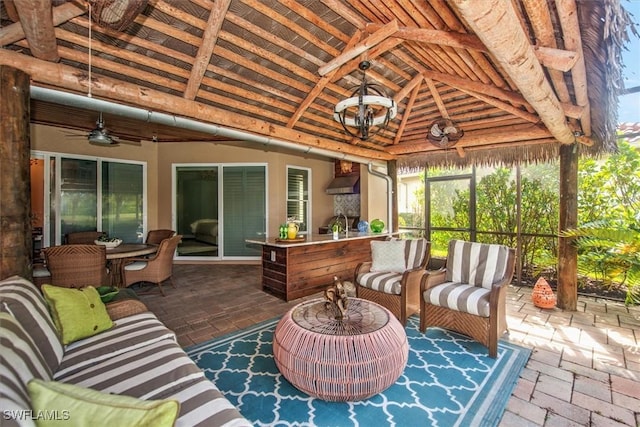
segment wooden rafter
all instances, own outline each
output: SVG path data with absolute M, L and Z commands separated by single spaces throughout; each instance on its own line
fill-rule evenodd
M 525 125 L 527 126 L 509 126 L 505 128 L 495 129 L 489 129 L 484 131 L 466 132 L 463 138 L 456 144 L 463 148 L 508 142 L 521 141 L 529 141 L 544 138 L 548 138 L 552 136 L 548 130 L 537 126 Z M 435 146 L 423 140 L 424 141 L 416 144 L 400 144 L 387 147 L 385 150 L 391 154 L 398 155 L 440 150 Z
M 33 56 L 40 59 L 57 62 L 60 59 L 57 50 L 57 42 L 55 37 L 52 8 L 52 4 L 51 0 L 23 0 L 15 3 L 16 9 L 20 18 L 20 22 L 29 45 L 29 48 Z
M 504 102 L 490 96 L 485 95 L 474 91 L 463 88 L 458 87 L 457 89 L 486 103 L 494 106 L 508 113 L 532 123 L 537 123 L 541 121 L 538 116 L 521 109 L 515 107 L 510 104 Z
M 202 40 L 192 66 L 190 76 L 183 96 L 188 99 L 195 99 L 198 90 L 207 67 L 210 62 L 213 51 L 217 41 L 218 35 L 223 23 L 231 0 L 217 0 L 212 8 L 207 22 L 207 26 L 204 32 Z
M 222 109 L 158 91 L 142 87 L 103 76 L 95 76 L 92 91 L 95 96 L 135 105 L 144 105 L 152 111 L 162 111 L 212 124 L 211 118 L 215 118 L 218 125 L 239 129 L 248 129 L 259 135 L 275 138 L 282 138 L 311 148 L 315 147 L 346 154 L 381 160 L 391 160 L 394 156 L 383 152 L 357 147 L 327 139 L 323 139 L 265 121 L 252 119 Z M 5 50 L 0 57 L 0 64 L 15 67 L 37 77 L 35 81 L 45 85 L 51 85 L 73 91 L 86 92 L 88 79 L 73 68 L 62 64 L 47 62 Z
M 52 21 L 54 26 L 57 26 L 87 12 L 86 5 L 82 4 L 80 5 L 75 2 L 71 1 L 54 8 L 52 14 Z M 20 22 L 17 22 L 0 29 L 0 46 L 9 45 L 25 38 L 25 32 Z
M 588 97 L 587 80 L 582 45 L 582 40 L 578 21 L 576 4 L 574 0 L 559 0 L 555 2 L 558 10 L 559 19 L 562 29 L 565 48 L 573 50 L 578 53 L 578 59 L 572 70 L 571 75 L 575 94 L 576 104 L 584 108 L 584 113 L 580 120 L 582 131 L 586 137 L 591 136 L 591 128 L 590 105 Z
M 318 69 L 318 75 L 323 76 L 334 70 L 380 43 L 396 32 L 398 28 L 398 24 L 396 20 L 393 20 L 351 48 L 345 51 L 328 63 Z
M 412 111 L 415 101 L 421 89 L 421 84 L 423 80 L 422 76 L 418 75 L 412 82 L 413 89 L 410 97 L 405 108 L 400 125 L 393 142 L 394 145 L 399 143 L 410 115 Z
M 439 111 L 441 116 L 447 119 L 450 118 L 446 108 L 434 83 L 431 79 L 425 77 L 425 82 L 426 82 L 432 97 Z
M 575 142 L 575 137 L 568 125 L 560 103 L 545 76 L 541 66 L 521 26 L 510 2 L 505 2 L 501 0 L 486 0 L 482 2 L 469 2 L 465 0 L 452 0 L 473 31 L 481 38 L 491 53 L 498 61 L 522 93 L 524 97 L 539 115 L 542 121 L 553 135 L 562 143 L 569 144 Z
M 474 50 L 482 52 L 486 52 L 486 48 L 482 43 L 479 38 L 473 35 L 458 32 L 419 28 L 399 27 L 393 35 L 404 40 L 450 47 L 457 48 Z M 367 32 L 374 32 L 379 30 L 382 26 L 381 24 L 368 23 L 365 28 Z
M 320 78 L 320 79 L 313 88 L 307 95 L 303 101 L 299 103 L 298 107 L 287 123 L 287 127 L 292 128 L 304 113 L 309 106 L 313 103 L 316 98 L 325 88 L 327 84 L 331 82 L 334 76 L 337 72 L 339 68 L 334 68 L 334 69 Z M 347 51 L 359 41 L 362 33 L 358 30 L 347 45 Z

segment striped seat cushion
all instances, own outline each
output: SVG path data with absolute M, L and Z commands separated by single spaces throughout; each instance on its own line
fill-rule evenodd
M 96 364 L 102 361 L 161 340 L 167 339 L 175 341 L 175 334 L 160 322 L 152 312 L 145 312 L 139 314 L 125 317 L 117 320 L 114 327 L 106 331 L 88 338 L 77 341 L 65 347 L 65 354 L 55 375 L 57 378 L 69 375 L 88 366 Z
M 238 412 L 233 405 L 224 398 L 211 382 L 206 379 L 203 372 L 197 367 L 173 339 L 164 339 L 102 361 L 69 375 L 56 375 L 56 380 L 94 389 L 104 392 L 131 396 L 146 400 L 167 399 L 177 399 L 181 405 L 179 418 L 176 424 L 186 426 L 199 425 L 251 425 Z M 235 424 L 228 420 L 236 420 Z
M 422 294 L 425 301 L 433 305 L 444 307 L 461 312 L 465 312 L 471 314 L 483 317 L 489 317 L 490 313 L 490 290 L 482 287 L 464 284 L 450 282 L 446 282 L 428 289 Z
M 509 249 L 507 246 L 494 244 L 487 244 L 457 240 L 450 240 L 448 249 L 446 276 L 446 281 L 462 283 L 480 286 L 490 289 L 492 285 L 504 278 L 506 270 L 509 253 Z
M 11 416 L 12 410 L 17 415 L 21 411 L 29 410 L 31 406 L 26 384 L 33 378 L 47 380 L 51 379 L 51 372 L 48 365 L 35 342 L 13 316 L 8 313 L 0 313 L 0 407 L 2 411 L 0 421 L 1 426 L 26 425 L 34 425 L 31 419 L 22 415 Z
M 37 345 L 51 372 L 56 372 L 63 355 L 63 346 L 59 334 L 52 321 L 45 301 L 39 289 L 31 282 L 17 276 L 13 276 L 0 282 L 0 312 L 10 313 L 29 334 Z
M 358 275 L 356 280 L 359 285 L 373 290 L 389 294 L 401 295 L 401 280 L 403 276 L 401 273 L 389 272 L 366 272 Z

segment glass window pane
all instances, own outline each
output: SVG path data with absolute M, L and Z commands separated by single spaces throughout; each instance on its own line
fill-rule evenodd
M 307 232 L 309 226 L 308 222 L 309 216 L 309 170 L 289 167 L 287 170 L 287 218 L 293 218 L 300 221 L 299 227 L 299 231 L 303 233 Z
M 70 232 L 87 231 L 97 230 L 97 162 L 92 160 L 68 159 L 64 157 L 61 161 L 61 183 L 60 200 L 61 222 L 61 236 L 63 237 Z
M 102 231 L 107 232 L 110 237 L 117 237 L 128 243 L 144 242 L 143 227 L 143 166 L 139 164 L 131 164 L 111 162 L 102 162 Z
M 223 213 L 224 235 L 223 256 L 260 256 L 260 248 L 249 246 L 245 243 L 245 239 L 265 236 L 266 229 L 266 168 L 262 166 L 224 166 L 223 171 Z
M 181 166 L 176 168 L 176 225 L 178 233 L 184 236 L 177 250 L 178 256 L 217 257 L 219 240 L 218 215 L 218 166 Z

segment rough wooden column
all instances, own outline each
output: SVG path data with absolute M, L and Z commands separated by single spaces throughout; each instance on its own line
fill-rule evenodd
M 578 180 L 578 143 L 570 145 L 560 145 L 560 180 L 559 227 L 561 231 L 577 227 L 578 200 L 577 196 Z M 560 237 L 558 255 L 558 274 L 557 307 L 575 312 L 577 308 L 577 249 L 572 243 L 572 239 Z
M 30 97 L 29 92 L 30 76 L 22 71 L 8 66 L 0 66 L 0 280 L 15 274 L 31 279 L 31 257 L 32 245 L 30 215 L 31 211 L 30 200 L 30 134 L 29 129 Z
M 394 232 L 399 230 L 398 202 L 397 194 L 398 180 L 397 160 L 391 160 L 387 162 L 388 174 L 391 178 L 392 182 L 391 188 L 389 189 L 392 193 L 391 201 L 392 201 L 391 211 L 391 215 L 393 223 L 392 227 Z

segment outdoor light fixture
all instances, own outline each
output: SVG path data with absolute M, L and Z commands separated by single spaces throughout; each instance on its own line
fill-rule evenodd
M 337 103 L 334 109 L 334 119 L 340 123 L 348 134 L 361 140 L 365 140 L 385 129 L 391 119 L 395 117 L 397 113 L 397 106 L 393 99 L 387 97 L 383 89 L 373 84 L 366 83 L 366 71 L 371 65 L 369 61 L 363 61 L 359 64 L 359 68 L 363 71 L 363 77 L 362 82 L 359 87 L 354 90 L 351 97 Z

